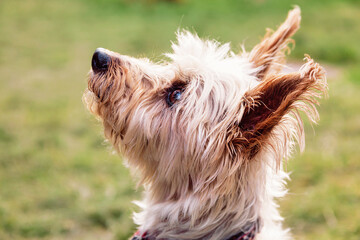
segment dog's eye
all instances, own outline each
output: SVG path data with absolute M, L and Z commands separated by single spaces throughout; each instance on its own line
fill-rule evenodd
M 181 89 L 176 89 L 174 90 L 169 92 L 167 96 L 167 102 L 169 106 L 171 106 L 177 101 L 181 99 L 182 91 Z

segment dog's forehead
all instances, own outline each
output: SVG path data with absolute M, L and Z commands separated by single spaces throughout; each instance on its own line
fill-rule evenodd
M 233 81 L 237 86 L 240 82 L 242 88 L 251 88 L 257 85 L 258 83 L 254 73 L 257 71 L 246 57 L 234 54 L 231 50 L 229 43 L 223 44 L 213 40 L 203 40 L 187 31 L 177 32 L 177 42 L 172 44 L 173 53 L 165 54 L 172 60 L 172 64 L 182 75 L 189 76 L 200 76 L 218 81 Z
M 198 36 L 194 35 L 189 32 L 178 32 L 177 35 L 177 42 L 172 44 L 173 53 L 166 54 L 172 61 L 177 66 L 184 71 L 198 71 L 206 69 L 215 69 L 217 64 L 223 60 L 227 58 L 230 50 L 229 44 L 225 44 L 221 46 L 218 42 L 214 41 L 205 41 L 201 40 Z

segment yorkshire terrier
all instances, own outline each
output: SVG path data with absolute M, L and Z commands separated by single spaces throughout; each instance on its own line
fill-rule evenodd
M 119 54 L 99 47 L 93 55 L 87 90 L 84 95 L 84 101 L 90 111 L 102 120 L 105 136 L 119 153 L 123 155 L 128 166 L 140 179 L 145 191 L 144 199 L 138 203 L 142 210 L 134 215 L 134 222 L 140 226 L 131 239 L 182 239 L 237 240 L 254 239 L 261 240 L 274 239 L 279 240 L 292 239 L 288 229 L 284 229 L 275 199 L 286 195 L 285 182 L 289 177 L 283 169 L 283 160 L 288 159 L 296 142 L 304 149 L 304 128 L 299 112 L 304 112 L 312 123 L 318 121 L 317 100 L 328 91 L 324 69 L 307 55 L 303 66 L 296 72 L 286 74 L 281 71 L 292 35 L 298 30 L 300 22 L 300 9 L 296 7 L 290 11 L 286 20 L 276 31 L 267 33 L 262 41 L 249 52 L 243 50 L 238 54 L 231 51 L 229 45 L 209 40 L 201 40 L 198 36 L 187 31 L 178 31 L 177 42 L 172 44 L 173 52 L 165 54 L 168 62 L 154 63 L 147 59 L 139 59 Z

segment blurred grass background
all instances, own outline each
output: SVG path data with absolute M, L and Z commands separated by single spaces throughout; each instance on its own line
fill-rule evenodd
M 126 239 L 136 230 L 130 217 L 135 208 L 131 201 L 140 198 L 140 190 L 135 191 L 134 183 L 118 156 L 112 155 L 109 145 L 104 143 L 101 126 L 83 107 L 81 100 L 93 50 L 99 46 L 134 56 L 147 56 L 154 60 L 162 59 L 161 53 L 170 50 L 170 40 L 175 40 L 174 32 L 180 27 L 197 31 L 201 37 L 214 38 L 223 42 L 231 41 L 235 50 L 244 42 L 249 51 L 263 36 L 266 27 L 275 28 L 284 20 L 289 9 L 295 4 L 301 6 L 303 19 L 301 28 L 295 37 L 296 47 L 289 59 L 295 62 L 301 61 L 304 53 L 308 53 L 315 59 L 327 65 L 329 71 L 336 72 L 328 79 L 330 87 L 330 98 L 322 101 L 320 110 L 321 120 L 319 126 L 307 126 L 307 146 L 304 155 L 297 154 L 287 165 L 288 171 L 293 171 L 289 195 L 280 202 L 286 226 L 291 227 L 296 239 L 332 240 L 337 239 L 360 240 L 360 55 L 360 2 L 356 0 L 328 1 L 305 0 L 293 1 L 259 0 L 180 0 L 176 1 L 86 0 L 0 0 L 0 239 Z

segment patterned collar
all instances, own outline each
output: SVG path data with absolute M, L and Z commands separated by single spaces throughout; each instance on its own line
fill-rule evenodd
M 242 231 L 234 235 L 227 239 L 225 240 L 254 240 L 256 235 L 259 231 L 260 226 L 260 222 L 258 219 L 252 226 L 250 229 L 244 232 Z M 147 234 L 147 232 L 144 232 L 142 235 L 140 231 L 138 231 L 132 236 L 131 240 L 156 240 L 156 238 Z M 161 239 L 164 240 L 166 239 Z

